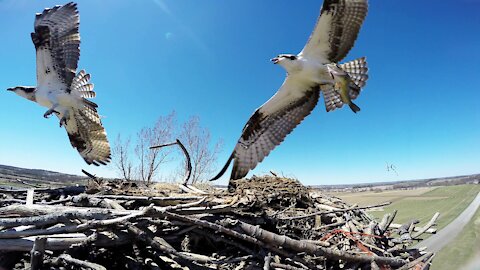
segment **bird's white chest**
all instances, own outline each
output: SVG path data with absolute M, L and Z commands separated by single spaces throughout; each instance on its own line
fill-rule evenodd
M 332 78 L 330 74 L 326 65 L 315 61 L 308 61 L 308 60 L 303 62 L 302 69 L 296 74 L 295 74 L 297 78 L 307 81 L 309 81 L 318 84 L 323 84 L 332 82 Z
M 44 107 L 51 108 L 52 106 L 55 102 L 55 94 L 54 94 L 52 89 L 48 89 L 47 87 L 38 87 L 36 92 L 35 94 L 36 102 L 40 105 Z
M 76 105 L 75 98 L 74 96 L 64 90 L 64 86 L 60 85 L 47 85 L 45 86 L 38 86 L 36 93 L 36 100 L 38 104 L 44 107 L 51 108 L 52 106 L 73 107 Z

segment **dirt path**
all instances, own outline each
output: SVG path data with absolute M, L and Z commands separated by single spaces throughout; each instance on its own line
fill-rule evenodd
M 464 227 L 471 219 L 480 205 L 480 191 L 475 198 L 469 206 L 455 219 L 445 227 L 436 234 L 414 246 L 415 248 L 423 247 L 427 247 L 427 250 L 434 252 L 438 252 L 451 241 L 457 237 Z

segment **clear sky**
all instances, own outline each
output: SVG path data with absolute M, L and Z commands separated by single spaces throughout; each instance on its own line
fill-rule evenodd
M 383 0 L 370 2 L 369 12 L 355 45 L 345 60 L 366 56 L 370 67 L 368 83 L 355 103 L 363 110 L 355 115 L 347 107 L 327 114 L 322 99 L 310 116 L 254 170 L 255 174 L 266 173 L 270 170 L 296 177 L 306 184 L 327 184 L 401 180 L 476 173 L 480 173 L 480 34 L 480 0 L 440 1 L 436 0 L 406 1 Z M 225 147 L 220 156 L 218 167 L 222 166 L 233 148 L 244 125 L 254 110 L 274 94 L 284 79 L 285 71 L 268 60 L 280 53 L 297 53 L 301 51 L 315 24 L 322 1 L 250 0 L 231 1 L 209 0 L 149 0 L 135 1 L 113 0 L 78 1 L 81 21 L 80 29 L 82 41 L 79 67 L 91 73 L 97 94 L 96 100 L 111 142 L 118 134 L 133 135 L 144 126 L 151 125 L 157 117 L 175 110 L 181 120 L 193 115 L 200 116 L 202 124 L 210 130 L 214 139 L 223 138 Z M 2 89 L 18 85 L 35 85 L 35 50 L 30 38 L 35 13 L 64 1 L 0 0 L 0 122 L 0 164 L 43 169 L 79 174 L 82 168 L 103 176 L 114 176 L 113 169 L 88 167 L 70 144 L 64 130 L 58 127 L 58 119 L 41 117 L 46 109 Z M 396 165 L 398 175 L 386 169 L 386 163 Z M 226 183 L 225 175 L 219 183 Z

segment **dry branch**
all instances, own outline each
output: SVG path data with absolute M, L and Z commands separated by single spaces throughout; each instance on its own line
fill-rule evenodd
M 439 212 L 436 212 L 429 222 L 416 233 L 412 235 L 412 238 L 415 239 L 417 238 L 424 233 L 434 225 L 440 214 Z
M 327 206 L 323 206 L 323 207 L 328 209 L 328 211 L 320 211 L 313 213 L 301 216 L 288 217 L 282 218 L 286 220 L 300 219 L 317 216 L 318 215 L 324 215 L 328 214 L 344 212 L 358 210 L 362 210 L 366 209 L 379 207 L 384 206 L 391 204 L 391 202 L 387 202 L 383 203 L 374 205 L 359 207 L 354 207 L 346 209 L 337 209 Z
M 63 254 L 58 257 L 58 258 L 53 260 L 52 263 L 59 266 L 64 265 L 72 264 L 81 267 L 89 269 L 98 270 L 106 270 L 108 269 L 103 266 L 98 264 L 85 261 L 76 259 L 67 254 Z
M 336 260 L 340 259 L 345 261 L 362 262 L 362 263 L 374 261 L 396 267 L 406 264 L 406 261 L 401 259 L 377 256 L 370 256 L 350 253 L 348 252 L 338 251 L 318 246 L 308 242 L 296 240 L 286 236 L 276 234 L 240 221 L 229 220 L 228 222 L 235 226 L 239 227 L 251 236 L 262 241 L 270 244 L 284 247 L 299 252 L 305 252 L 313 255 L 322 256 Z
M 175 144 L 179 146 L 184 154 L 186 159 L 185 160 L 185 164 L 186 174 L 182 183 L 186 186 L 190 178 L 192 172 L 192 168 L 191 159 L 189 154 L 187 150 L 184 145 L 183 145 L 179 139 L 176 139 L 176 142 L 174 142 L 166 144 L 154 146 L 151 146 L 150 149 L 155 149 L 170 146 L 175 145 Z

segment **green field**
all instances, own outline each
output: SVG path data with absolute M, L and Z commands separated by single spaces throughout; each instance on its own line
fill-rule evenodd
M 420 226 L 428 222 L 435 212 L 440 212 L 440 216 L 437 222 L 437 228 L 440 229 L 444 227 L 454 219 L 469 205 L 480 190 L 480 185 L 460 185 L 456 186 L 439 187 L 424 193 L 417 197 L 406 197 L 393 202 L 390 206 L 384 207 L 384 211 L 374 211 L 370 213 L 375 217 L 381 219 L 385 213 L 391 212 L 394 210 L 399 210 L 394 221 L 396 223 L 403 223 L 415 218 L 421 221 Z
M 480 185 L 458 185 L 453 186 L 425 188 L 421 188 L 409 190 L 393 190 L 378 192 L 358 192 L 352 193 L 348 192 L 342 193 L 332 193 L 331 195 L 339 197 L 351 204 L 368 205 L 391 201 L 391 205 L 384 207 L 383 211 L 371 211 L 370 214 L 379 219 L 381 219 L 385 213 L 393 212 L 393 210 L 399 210 L 393 223 L 403 223 L 415 218 L 421 220 L 420 226 L 428 222 L 435 212 L 440 212 L 440 216 L 437 222 L 437 228 L 443 228 L 463 211 L 471 202 L 480 190 Z
M 480 247 L 480 209 L 478 209 L 471 221 L 467 224 L 458 237 L 447 246 L 439 252 L 436 255 L 433 261 L 432 270 L 441 270 L 458 269 L 459 262 L 462 264 L 467 263 L 476 264 L 466 269 L 479 269 Z M 471 260 L 477 259 L 475 262 Z
M 436 189 L 432 187 L 424 187 L 420 188 L 405 190 L 387 190 L 352 192 L 341 192 L 329 193 L 334 196 L 339 197 L 343 200 L 351 204 L 357 204 L 361 206 L 373 205 L 385 202 L 395 202 L 407 198 L 420 198 L 425 193 L 434 189 Z

